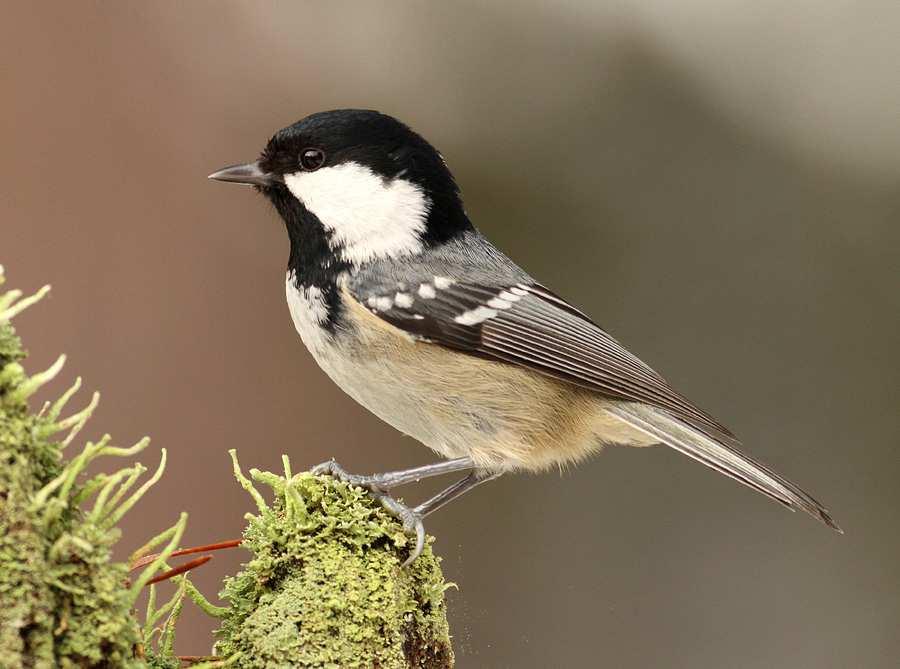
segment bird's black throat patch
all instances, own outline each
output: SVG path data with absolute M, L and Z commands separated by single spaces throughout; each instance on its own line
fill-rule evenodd
M 332 333 L 335 329 L 341 306 L 337 285 L 337 277 L 351 269 L 351 264 L 341 257 L 339 245 L 335 244 L 331 232 L 324 227 L 316 215 L 310 211 L 282 185 L 264 189 L 264 193 L 273 204 L 285 223 L 290 242 L 290 251 L 287 268 L 288 272 L 292 273 L 298 289 L 316 287 L 321 291 L 327 311 L 327 319 L 321 326 Z

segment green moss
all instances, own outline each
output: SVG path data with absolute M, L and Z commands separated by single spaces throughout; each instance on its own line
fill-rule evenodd
M 4 368 L 8 363 L 17 362 L 25 357 L 21 344 L 12 327 L 9 323 L 0 323 L 0 369 Z
M 105 454 L 125 454 L 127 449 L 110 449 L 107 438 L 87 447 L 68 463 L 62 459 L 63 451 L 90 415 L 95 403 L 65 420 L 58 415 L 78 385 L 57 402 L 36 413 L 29 410 L 28 398 L 61 369 L 63 358 L 46 372 L 28 377 L 20 363 L 25 354 L 9 320 L 38 299 L 46 290 L 23 300 L 17 290 L 0 294 L 0 665 L 6 669 L 31 669 L 147 666 L 133 655 L 140 636 L 132 611 L 133 597 L 127 586 L 127 566 L 111 561 L 111 548 L 120 534 L 108 519 L 113 509 L 96 503 L 90 513 L 82 510 L 78 502 L 88 491 L 78 475 L 93 458 Z M 94 479 L 97 491 L 104 479 Z M 68 433 L 61 441 L 55 436 Z
M 259 515 L 250 515 L 243 543 L 254 555 L 239 574 L 226 580 L 222 597 L 231 603 L 218 632 L 217 652 L 242 668 L 267 669 L 278 667 L 452 667 L 453 659 L 443 594 L 447 586 L 430 545 L 407 570 L 400 567 L 411 546 L 401 527 L 366 492 L 331 479 L 306 473 L 282 476 L 251 470 L 251 478 L 272 488 L 274 499 L 270 506 L 240 472 L 235 461 L 235 473 L 257 502 Z

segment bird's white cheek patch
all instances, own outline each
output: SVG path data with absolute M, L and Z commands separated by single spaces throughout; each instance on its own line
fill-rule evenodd
M 423 248 L 421 237 L 424 231 L 431 202 L 418 186 L 401 178 L 386 180 L 360 164 L 351 162 L 331 167 L 325 167 L 313 172 L 301 172 L 285 175 L 284 180 L 288 188 L 320 221 L 325 228 L 333 232 L 333 239 L 342 249 L 341 254 L 350 262 L 359 263 L 382 257 L 398 257 L 419 252 Z

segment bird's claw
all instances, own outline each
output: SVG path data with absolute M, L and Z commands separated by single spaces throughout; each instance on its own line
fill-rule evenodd
M 423 552 L 425 541 L 425 531 L 422 514 L 416 510 L 404 506 L 400 518 L 405 533 L 415 537 L 416 542 L 408 557 L 404 562 L 402 566 L 404 568 L 411 564 Z
M 404 532 L 411 537 L 415 537 L 415 544 L 408 557 L 400 567 L 405 568 L 421 555 L 425 544 L 425 532 L 422 514 L 415 508 L 411 508 L 394 498 L 383 488 L 378 483 L 378 475 L 365 476 L 349 474 L 336 460 L 332 459 L 312 467 L 311 472 L 316 475 L 327 475 L 346 483 L 366 489 L 373 498 L 377 500 L 388 513 L 401 522 Z

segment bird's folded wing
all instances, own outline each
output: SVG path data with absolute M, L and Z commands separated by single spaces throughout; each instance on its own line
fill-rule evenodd
M 411 286 L 406 290 L 370 292 L 358 285 L 351 289 L 354 298 L 374 314 L 418 339 L 452 348 L 481 357 L 524 366 L 559 379 L 588 388 L 613 399 L 646 403 L 663 409 L 713 438 L 736 442 L 734 434 L 671 388 L 664 379 L 573 306 L 538 284 L 519 284 L 496 286 L 462 282 L 439 277 L 435 281 Z

